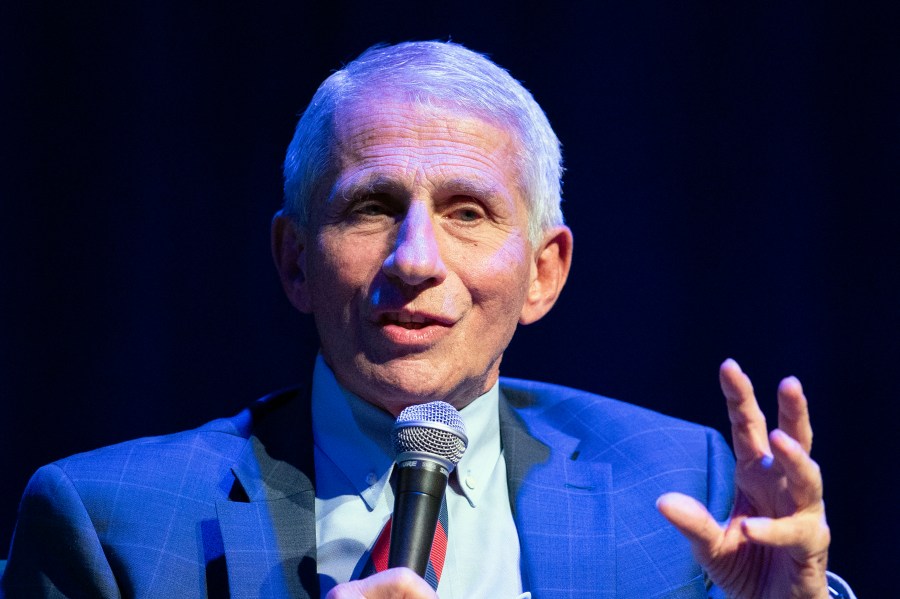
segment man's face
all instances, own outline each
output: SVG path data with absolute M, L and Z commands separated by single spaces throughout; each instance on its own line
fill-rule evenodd
M 297 261 L 305 279 L 306 308 L 313 313 L 321 339 L 323 356 L 341 383 L 357 395 L 395 414 L 410 404 L 442 399 L 460 408 L 495 384 L 502 355 L 521 317 L 526 296 L 535 276 L 534 252 L 527 236 L 528 209 L 516 183 L 514 138 L 490 122 L 449 110 L 417 107 L 403 102 L 376 101 L 363 103 L 339 114 L 336 147 L 336 176 L 330 191 L 313 205 L 308 229 L 300 235 L 302 248 Z

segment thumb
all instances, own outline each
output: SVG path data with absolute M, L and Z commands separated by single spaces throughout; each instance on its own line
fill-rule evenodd
M 708 511 L 705 506 L 695 499 L 687 495 L 672 492 L 664 494 L 657 499 L 656 506 L 660 513 L 688 539 L 697 555 L 709 556 L 711 549 L 718 543 L 723 534 L 722 528 Z

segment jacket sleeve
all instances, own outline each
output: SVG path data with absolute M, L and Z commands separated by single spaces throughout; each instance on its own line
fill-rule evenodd
M 707 429 L 708 461 L 708 488 L 707 509 L 719 522 L 724 522 L 729 516 L 734 500 L 734 482 L 735 462 L 733 454 L 727 443 L 720 433 L 712 429 Z
M 38 470 L 27 486 L 21 504 L 6 569 L 0 582 L 0 598 L 76 597 L 121 598 L 114 575 L 105 555 L 93 523 L 74 485 L 59 466 L 51 464 Z

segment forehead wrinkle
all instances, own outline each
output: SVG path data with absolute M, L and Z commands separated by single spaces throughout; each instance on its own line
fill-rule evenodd
M 475 153 L 465 155 L 449 153 L 428 156 L 428 161 L 418 160 L 410 156 L 396 156 L 389 150 L 385 150 L 385 158 L 396 158 L 396 160 L 377 161 L 372 164 L 356 164 L 347 178 L 338 181 L 338 187 L 356 191 L 400 193 L 405 187 L 403 181 L 410 179 L 413 186 L 425 185 L 428 180 L 434 188 L 457 190 L 462 194 L 480 197 L 509 196 L 511 191 L 508 186 L 515 181 L 506 181 L 506 174 L 500 169 L 500 165 Z M 415 158 L 419 157 L 419 152 L 415 152 Z
M 398 192 L 401 187 L 407 195 L 415 193 L 417 188 L 446 191 L 455 187 L 468 195 L 487 198 L 502 198 L 512 200 L 518 210 L 522 194 L 516 157 L 518 142 L 516 136 L 501 125 L 472 114 L 439 107 L 429 109 L 417 106 L 410 111 L 408 105 L 402 102 L 376 100 L 355 105 L 342 112 L 336 143 L 340 171 L 374 171 L 394 182 L 384 190 Z M 377 174 L 371 182 L 380 180 Z M 524 207 L 527 213 L 527 200 Z
M 455 166 L 466 168 L 481 165 L 487 170 L 500 172 L 504 171 L 511 155 L 508 144 L 500 143 L 484 145 L 431 138 L 410 143 L 407 137 L 394 135 L 386 136 L 373 135 L 361 143 L 344 144 L 340 153 L 342 163 L 346 164 L 381 165 L 401 168 L 414 159 L 419 164 L 430 167 Z
M 489 118 L 485 118 L 471 112 L 447 107 L 428 107 L 401 101 L 375 100 L 355 103 L 340 111 L 340 117 L 335 115 L 339 130 L 338 137 L 345 137 L 348 131 L 354 132 L 346 140 L 349 145 L 364 146 L 384 131 L 392 129 L 403 138 L 402 142 L 394 144 L 398 147 L 443 145 L 447 140 L 480 147 L 480 142 L 491 141 L 488 145 L 494 150 L 517 145 L 516 136 L 502 125 Z M 485 126 L 489 125 L 490 133 L 500 133 L 500 136 L 488 135 Z M 410 114 L 418 121 L 411 122 Z

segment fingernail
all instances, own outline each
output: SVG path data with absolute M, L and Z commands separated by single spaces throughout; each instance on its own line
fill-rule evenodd
M 722 368 L 734 368 L 739 372 L 743 372 L 739 364 L 734 359 L 729 357 L 724 360 L 722 364 Z
M 760 459 L 760 463 L 763 468 L 767 470 L 767 469 L 771 468 L 774 463 L 774 456 L 770 455 L 765 455 Z
M 783 379 L 779 385 L 779 389 L 784 390 L 788 387 L 795 386 L 802 391 L 802 385 L 799 379 L 795 376 L 791 375 Z

